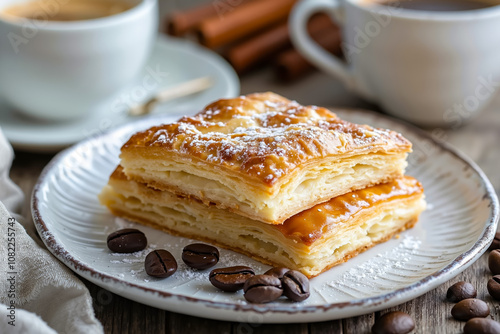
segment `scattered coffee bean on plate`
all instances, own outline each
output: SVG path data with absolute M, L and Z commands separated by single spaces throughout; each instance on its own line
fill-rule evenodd
M 154 277 L 163 278 L 169 277 L 175 273 L 177 269 L 177 263 L 175 259 L 171 253 L 163 249 L 151 251 L 146 257 L 145 262 L 145 270 L 147 274 Z
M 473 318 L 479 317 L 483 318 L 489 316 L 490 312 L 489 306 L 482 300 L 473 298 L 468 298 L 470 299 L 465 299 L 459 302 L 452 308 L 451 313 L 454 319 L 462 321 L 466 321 Z
M 290 270 L 284 274 L 282 281 L 283 289 L 283 294 L 288 298 L 293 301 L 297 302 L 302 301 L 306 299 L 310 296 L 310 291 L 309 280 L 305 275 L 298 271 L 294 270 Z
M 496 232 L 494 239 L 488 249 L 490 251 L 494 250 L 495 249 L 500 249 L 500 232 Z
M 282 279 L 285 273 L 289 271 L 290 271 L 290 269 L 282 267 L 274 267 L 265 272 L 264 275 L 269 275 L 274 276 L 280 279 Z
M 485 318 L 471 318 L 465 325 L 464 330 L 464 334 L 500 334 L 500 323 L 491 319 Z
M 411 332 L 415 327 L 414 321 L 411 316 L 404 312 L 398 311 L 394 311 L 385 314 L 376 320 L 372 328 L 372 334 L 405 334 Z
M 107 245 L 110 250 L 116 253 L 131 253 L 135 252 L 140 251 L 146 248 L 147 244 L 147 239 L 144 233 L 136 229 L 124 229 L 113 232 L 107 238 Z
M 209 275 L 209 279 L 212 284 L 216 287 L 224 291 L 229 292 L 234 292 L 242 289 L 245 283 L 245 281 L 255 275 L 255 273 L 252 268 L 245 266 L 235 266 L 231 267 L 223 268 L 218 268 L 211 271 Z
M 456 283 L 449 287 L 447 291 L 446 298 L 448 301 L 456 303 L 462 300 L 470 298 L 474 298 L 477 296 L 477 292 L 474 286 L 467 282 L 461 281 Z
M 490 270 L 493 275 L 497 275 L 500 274 L 500 249 L 495 249 L 489 253 L 488 260 L 488 266 Z
M 182 255 L 182 259 L 186 265 L 193 268 L 201 270 L 207 269 L 217 264 L 219 260 L 219 252 L 217 248 L 213 246 L 201 243 L 195 243 L 187 246 L 183 248 Z
M 245 282 L 244 287 L 244 296 L 246 300 L 252 303 L 268 303 L 273 301 L 277 299 L 281 296 L 283 292 L 280 279 L 277 277 L 269 275 L 257 275 L 250 278 Z
M 497 300 L 500 300 L 500 275 L 495 275 L 488 281 L 487 285 L 487 289 L 489 293 L 491 296 L 492 297 Z

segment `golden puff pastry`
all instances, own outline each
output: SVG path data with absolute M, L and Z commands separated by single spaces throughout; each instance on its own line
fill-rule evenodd
M 407 153 L 411 151 L 411 143 L 396 132 L 343 121 L 327 109 L 314 106 L 304 106 L 273 93 L 258 93 L 231 99 L 223 99 L 209 105 L 194 117 L 185 117 L 174 123 L 158 126 L 133 135 L 121 150 L 121 163 L 127 176 L 132 179 L 158 189 L 199 200 L 208 205 L 215 205 L 252 219 L 272 224 L 281 224 L 289 217 L 322 202 L 354 190 L 389 181 L 403 175 L 406 165 Z
M 400 231 L 413 227 L 425 206 L 421 183 L 410 177 L 401 177 L 390 182 L 351 192 L 317 205 L 288 219 L 281 225 L 271 225 L 237 215 L 227 210 L 219 209 L 214 205 L 208 206 L 195 199 L 177 196 L 170 192 L 157 190 L 127 178 L 119 166 L 110 178 L 109 182 L 100 195 L 100 201 L 115 215 L 177 235 L 201 240 L 242 253 L 269 265 L 282 266 L 301 271 L 309 277 L 313 277 L 328 269 L 349 259 L 377 244 L 387 240 Z

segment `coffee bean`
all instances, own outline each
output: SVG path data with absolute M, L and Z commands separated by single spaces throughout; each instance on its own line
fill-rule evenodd
M 274 267 L 265 272 L 264 275 L 269 275 L 274 276 L 280 279 L 282 279 L 284 274 L 290 270 L 290 269 L 282 267 Z
M 210 272 L 209 277 L 210 282 L 216 287 L 224 291 L 229 292 L 234 292 L 239 290 L 243 288 L 245 281 L 255 275 L 255 274 L 252 268 L 245 266 L 232 266 L 234 267 L 221 268 L 215 269 Z
M 465 325 L 464 330 L 464 334 L 500 334 L 500 323 L 490 319 L 486 318 L 473 318 L 468 321 Z
M 491 244 L 488 249 L 490 251 L 494 250 L 495 249 L 500 249 L 500 232 L 496 232 L 495 236 Z
M 415 327 L 414 321 L 407 313 L 399 311 L 394 311 L 385 314 L 376 320 L 371 330 L 373 334 L 405 334 L 411 332 Z
M 244 287 L 244 296 L 246 300 L 252 303 L 266 303 L 271 302 L 277 299 L 281 296 L 283 292 L 280 279 L 274 276 L 268 275 L 257 275 L 250 278 L 245 282 Z
M 124 229 L 113 232 L 107 238 L 107 245 L 110 250 L 117 253 L 131 253 L 145 249 L 147 245 L 147 239 L 144 233 L 136 229 Z
M 446 299 L 451 302 L 457 303 L 462 300 L 470 298 L 474 298 L 477 296 L 477 292 L 473 285 L 467 282 L 461 281 L 449 287 L 447 291 Z
M 477 299 L 472 298 L 468 299 L 465 299 L 459 302 L 452 308 L 451 313 L 453 317 L 457 320 L 464 321 L 477 317 L 481 317 L 483 318 L 489 315 L 490 311 L 488 305 L 484 301 Z
M 171 253 L 163 249 L 151 251 L 146 257 L 145 262 L 145 269 L 147 274 L 154 277 L 164 278 L 168 277 L 172 275 L 176 272 L 177 268 L 177 263 L 175 259 Z
M 217 264 L 219 260 L 219 253 L 218 249 L 210 245 L 199 243 L 195 243 L 184 247 L 182 254 L 182 259 L 186 265 L 193 268 L 201 270 L 207 269 Z
M 487 289 L 489 293 L 494 299 L 499 300 L 500 300 L 500 275 L 495 275 L 497 276 L 494 276 L 489 280 L 487 285 Z
M 288 298 L 293 301 L 297 302 L 302 301 L 306 299 L 310 296 L 309 285 L 309 280 L 305 275 L 298 271 L 294 270 L 290 270 L 284 274 L 282 281 L 283 289 L 283 294 Z
M 491 251 L 488 257 L 488 265 L 490 270 L 493 275 L 497 275 L 500 274 L 500 249 L 496 249 L 492 251 Z

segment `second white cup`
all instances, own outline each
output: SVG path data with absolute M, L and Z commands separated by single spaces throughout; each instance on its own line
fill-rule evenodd
M 338 78 L 354 91 L 365 98 L 381 105 L 388 113 L 423 126 L 459 126 L 483 109 L 498 92 L 500 85 L 500 27 L 500 5 L 478 10 L 458 12 L 438 12 L 411 10 L 378 5 L 368 0 L 303 0 L 294 8 L 289 22 L 293 43 L 306 58 L 326 72 Z M 307 34 L 306 25 L 309 18 L 316 12 L 326 12 L 342 27 L 344 52 L 348 61 L 338 59 L 317 45 Z

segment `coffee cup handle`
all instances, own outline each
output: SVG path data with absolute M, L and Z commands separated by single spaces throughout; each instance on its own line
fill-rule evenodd
M 340 4 L 339 0 L 302 0 L 292 10 L 289 22 L 289 28 L 292 42 L 299 52 L 311 62 L 324 71 L 329 74 L 336 77 L 340 80 L 349 88 L 353 90 L 358 91 L 352 69 L 346 62 L 328 52 L 316 43 L 309 35 L 307 31 L 307 24 L 311 16 L 318 12 L 325 12 L 331 15 L 329 16 L 334 18 L 340 8 Z

